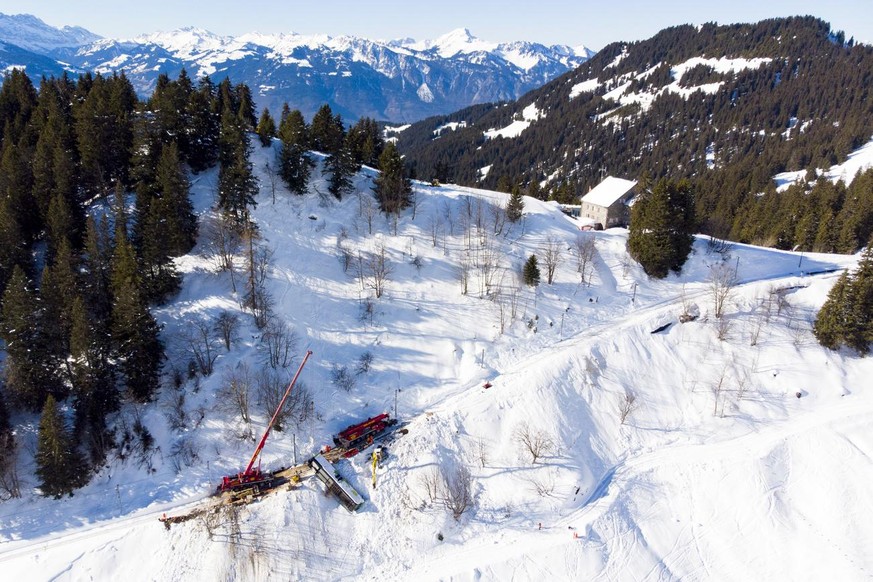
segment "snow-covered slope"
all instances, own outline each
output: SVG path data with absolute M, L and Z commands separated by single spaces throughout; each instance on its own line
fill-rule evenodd
M 157 405 L 121 414 L 142 419 L 160 447 L 147 463 L 114 461 L 71 499 L 49 500 L 33 496 L 32 467 L 23 466 L 27 498 L 0 504 L 0 563 L 8 579 L 245 580 L 508 580 L 633 580 L 866 579 L 873 566 L 873 502 L 867 492 L 873 473 L 871 359 L 822 350 L 810 335 L 810 324 L 838 272 L 823 272 L 853 266 L 857 257 L 789 253 L 740 245 L 718 254 L 701 238 L 682 275 L 652 282 L 625 255 L 626 231 L 588 232 L 597 245 L 589 285 L 581 282 L 574 257 L 579 226 L 551 204 L 525 198 L 525 219 L 495 235 L 492 207 L 506 203 L 505 194 L 457 187 L 416 185 L 415 219 L 408 210 L 395 226 L 378 215 L 371 228 L 360 212 L 369 198 L 372 172 L 365 169 L 356 184 L 358 193 L 340 202 L 316 194 L 327 190 L 319 174 L 306 197 L 290 197 L 280 185 L 273 204 L 263 168 L 273 152 L 257 147 L 254 160 L 264 187 L 254 214 L 264 244 L 275 251 L 268 281 L 276 315 L 296 330 L 296 353 L 315 352 L 301 378 L 314 397 L 317 417 L 273 434 L 263 454 L 264 468 L 275 468 L 309 456 L 347 424 L 396 407 L 410 432 L 393 443 L 374 490 L 364 454 L 338 464 L 339 472 L 368 499 L 358 514 L 348 514 L 311 479 L 246 506 L 164 529 L 157 516 L 179 514 L 202 505 L 221 476 L 240 469 L 253 446 L 234 437 L 240 427 L 217 406 L 216 395 L 230 370 L 264 368 L 257 331 L 239 308 L 228 274 L 218 275 L 202 243 L 179 262 L 185 285 L 175 301 L 157 312 L 171 350 L 182 351 L 181 333 L 192 321 L 230 310 L 246 321 L 234 349 L 220 354 L 211 377 L 186 380 L 180 392 L 167 385 Z M 472 506 L 456 520 L 426 489 L 433 471 L 464 465 L 472 475 Z M 380 300 L 339 261 L 342 248 L 353 256 L 384 250 L 393 271 Z M 540 254 L 552 242 L 562 255 L 552 284 L 520 288 L 516 272 L 531 253 Z M 707 275 L 721 264 L 736 270 L 739 280 L 722 321 L 713 318 Z M 196 176 L 193 187 L 204 234 L 209 231 L 215 172 Z M 526 424 L 555 443 L 535 464 L 519 446 L 515 434 Z M 367 352 L 373 364 L 348 393 L 330 381 L 337 367 L 353 366 Z M 460 264 L 468 266 L 468 294 L 461 294 Z M 676 321 L 683 310 L 701 315 L 687 324 Z M 633 406 L 622 422 L 620 409 L 632 394 Z M 265 418 L 259 411 L 253 429 L 261 431 Z M 25 451 L 35 438 L 25 433 Z

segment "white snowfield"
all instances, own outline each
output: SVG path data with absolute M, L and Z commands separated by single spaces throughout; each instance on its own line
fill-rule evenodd
M 30 452 L 21 454 L 25 498 L 0 503 L 0 571 L 4 580 L 538 580 L 869 580 L 873 572 L 873 382 L 873 359 L 821 349 L 810 332 L 811 321 L 841 269 L 855 266 L 858 257 L 788 253 L 736 244 L 721 256 L 701 236 L 681 276 L 652 281 L 625 255 L 626 230 L 592 233 L 597 249 L 590 286 L 581 283 L 573 254 L 579 226 L 552 204 L 525 198 L 525 219 L 495 236 L 489 205 L 506 203 L 506 194 L 450 186 L 415 186 L 417 205 L 393 225 L 379 215 L 371 233 L 358 208 L 368 196 L 373 172 L 365 169 L 357 181 L 358 192 L 339 202 L 315 193 L 328 191 L 319 173 L 306 197 L 291 197 L 279 185 L 273 205 L 265 167 L 273 152 L 256 146 L 253 158 L 263 186 L 254 215 L 265 245 L 274 250 L 269 284 L 276 311 L 296 332 L 298 359 L 307 348 L 315 352 L 300 378 L 314 396 L 318 417 L 273 433 L 261 457 L 265 470 L 292 464 L 307 459 L 343 427 L 396 406 L 410 433 L 393 442 L 373 490 L 366 454 L 336 464 L 342 474 L 367 500 L 359 512 L 351 515 L 309 478 L 292 491 L 279 490 L 237 511 L 175 524 L 167 531 L 157 518 L 203 506 L 222 476 L 242 469 L 255 445 L 234 437 L 240 426 L 215 403 L 225 373 L 245 362 L 254 370 L 265 365 L 256 349 L 259 333 L 244 313 L 240 339 L 230 352 L 221 351 L 213 376 L 185 383 L 183 402 L 168 382 L 155 405 L 138 410 L 159 448 L 148 465 L 114 459 L 74 496 L 55 501 L 38 496 Z M 180 353 L 179 333 L 193 318 L 240 311 L 227 274 L 217 275 L 202 243 L 177 264 L 186 277 L 176 300 L 157 311 L 170 351 Z M 384 248 L 393 270 L 382 298 L 372 300 L 372 317 L 361 317 L 370 292 L 337 259 L 338 243 L 355 254 Z M 470 470 L 472 505 L 456 520 L 424 487 L 433 471 L 462 465 Z M 470 272 L 468 294 L 462 296 L 457 267 L 466 247 L 463 223 L 482 208 L 483 230 L 472 232 L 472 262 L 497 257 L 491 288 L 503 291 L 496 302 L 479 295 L 485 291 L 476 266 Z M 714 319 L 708 275 L 719 264 L 736 269 L 738 280 L 722 323 Z M 516 294 L 514 319 L 509 319 L 516 272 L 531 253 L 538 253 L 544 283 Z M 330 382 L 334 365 L 353 367 L 365 351 L 374 356 L 371 368 L 348 393 Z M 535 464 L 513 438 L 523 422 L 555 443 Z M 202 223 L 210 222 L 216 174 L 194 176 L 193 192 Z M 549 286 L 542 251 L 550 240 L 558 242 L 563 257 Z M 18 433 L 22 451 L 34 451 L 37 417 Z M 181 407 L 187 413 L 183 429 L 171 430 L 168 418 Z M 634 407 L 621 423 L 620 406 L 632 394 Z M 252 429 L 260 435 L 266 416 L 258 410 Z M 684 308 L 700 317 L 684 324 L 677 321 Z M 172 455 L 182 442 L 196 455 Z M 131 421 L 134 411 L 128 407 L 117 420 Z

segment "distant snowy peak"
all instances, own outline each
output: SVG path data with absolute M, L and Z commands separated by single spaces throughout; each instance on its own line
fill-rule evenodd
M 98 41 L 101 37 L 83 28 L 67 26 L 63 28 L 56 28 L 49 25 L 34 16 L 25 14 L 11 15 L 0 13 L 0 40 L 42 55 L 58 48 L 73 48 Z
M 476 53 L 491 53 L 524 70 L 529 70 L 544 60 L 554 60 L 573 67 L 593 56 L 594 52 L 583 45 L 576 47 L 561 45 L 546 46 L 538 43 L 519 41 L 500 43 L 485 41 L 476 37 L 467 28 L 458 28 L 434 40 L 416 41 L 408 39 L 391 42 L 392 46 L 401 46 L 418 52 L 433 52 L 443 58 L 450 58 L 460 55 L 468 55 Z
M 467 54 L 477 52 L 492 52 L 497 48 L 497 44 L 481 40 L 473 36 L 469 30 L 465 28 L 458 28 L 434 40 L 427 40 L 408 44 L 407 47 L 418 51 L 432 51 L 444 58 L 449 58 L 459 54 Z

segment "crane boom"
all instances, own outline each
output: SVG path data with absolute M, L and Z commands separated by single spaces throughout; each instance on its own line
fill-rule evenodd
M 264 433 L 247 466 L 243 474 L 249 475 L 260 453 L 264 446 L 273 426 L 281 411 L 285 402 L 289 395 L 309 357 L 313 354 L 310 349 L 306 353 L 297 371 L 288 386 L 283 396 L 266 428 Z

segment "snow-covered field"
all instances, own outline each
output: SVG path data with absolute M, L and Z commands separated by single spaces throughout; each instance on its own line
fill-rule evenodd
M 181 333 L 196 319 L 236 310 L 245 322 L 235 348 L 219 356 L 213 376 L 187 382 L 180 393 L 167 384 L 155 406 L 122 411 L 126 423 L 139 415 L 159 446 L 149 464 L 114 460 L 75 496 L 57 501 L 37 497 L 30 456 L 35 444 L 36 418 L 20 436 L 26 498 L 0 504 L 0 569 L 4 580 L 864 580 L 873 576 L 873 502 L 868 490 L 873 477 L 873 359 L 820 349 L 809 331 L 816 312 L 841 269 L 855 265 L 857 257 L 797 254 L 741 245 L 716 254 L 701 237 L 682 275 L 652 282 L 626 255 L 623 229 L 594 233 L 597 249 L 590 286 L 581 283 L 573 255 L 579 225 L 550 204 L 526 198 L 525 219 L 499 235 L 472 233 L 473 262 L 498 261 L 489 289 L 503 290 L 497 302 L 481 296 L 480 269 L 470 268 L 469 293 L 463 296 L 457 270 L 465 250 L 464 217 L 482 212 L 484 231 L 493 232 L 490 205 L 506 203 L 504 194 L 458 187 L 416 185 L 415 220 L 409 210 L 395 226 L 377 214 L 371 235 L 356 194 L 340 202 L 316 194 L 327 190 L 319 174 L 306 198 L 290 197 L 280 186 L 273 204 L 264 168 L 271 150 L 256 148 L 253 159 L 264 185 L 255 214 L 264 244 L 274 251 L 269 283 L 276 314 L 296 330 L 298 359 L 307 348 L 314 352 L 301 377 L 315 398 L 317 418 L 272 434 L 261 459 L 269 470 L 305 459 L 345 426 L 396 406 L 410 433 L 394 442 L 373 490 L 365 454 L 337 464 L 341 473 L 368 501 L 357 514 L 349 514 L 311 478 L 238 510 L 165 528 L 156 518 L 202 506 L 222 476 L 243 468 L 254 445 L 234 438 L 235 423 L 215 405 L 224 374 L 245 361 L 253 370 L 264 365 L 252 319 L 240 311 L 227 274 L 217 274 L 202 244 L 178 263 L 186 279 L 176 300 L 157 311 L 170 351 L 179 353 Z M 467 467 L 472 475 L 473 504 L 457 520 L 427 493 L 426 483 L 436 468 Z M 384 248 L 393 271 L 379 300 L 338 260 L 338 243 L 355 255 Z M 717 263 L 736 269 L 739 280 L 721 321 L 714 319 L 708 274 Z M 535 464 L 519 447 L 515 435 L 523 423 L 555 443 Z M 334 366 L 353 366 L 367 352 L 373 364 L 349 393 L 331 382 Z M 511 296 L 520 266 L 531 253 L 539 254 L 544 283 Z M 210 221 L 216 175 L 195 176 L 193 191 L 202 222 Z M 552 285 L 546 284 L 542 250 L 552 240 L 563 253 Z M 356 186 L 368 197 L 372 171 L 364 170 Z M 171 431 L 169 419 L 185 411 L 184 428 Z M 620 409 L 630 394 L 634 405 L 622 423 Z M 684 309 L 700 315 L 694 322 L 677 322 Z M 256 415 L 254 431 L 263 431 L 265 417 Z

